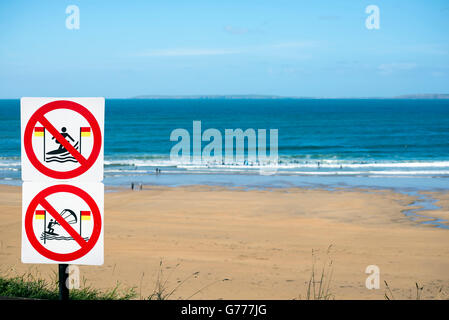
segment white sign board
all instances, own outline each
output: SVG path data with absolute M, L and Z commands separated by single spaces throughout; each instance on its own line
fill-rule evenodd
M 21 129 L 22 149 L 21 153 L 22 169 L 22 181 L 103 181 L 103 175 L 104 106 L 105 102 L 104 98 L 21 98 Z
M 104 260 L 104 187 L 103 183 L 87 182 L 52 184 L 53 183 L 24 182 L 22 192 L 22 263 L 60 263 L 84 265 L 102 265 Z

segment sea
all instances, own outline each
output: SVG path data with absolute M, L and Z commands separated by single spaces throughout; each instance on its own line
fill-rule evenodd
M 106 99 L 104 148 L 105 162 L 105 175 L 104 182 L 106 186 L 128 186 L 132 184 L 177 186 L 197 184 L 252 188 L 271 187 L 326 187 L 331 188 L 347 186 L 408 189 L 413 190 L 449 190 L 449 100 L 381 99 L 206 99 Z M 233 162 L 189 162 L 170 159 L 170 152 L 177 141 L 171 141 L 170 136 L 175 129 L 186 129 L 193 138 L 193 121 L 201 121 L 202 132 L 210 128 L 217 129 L 222 135 L 225 146 L 225 129 L 266 129 L 268 142 L 270 129 L 278 129 L 278 158 L 275 163 Z M 21 184 L 20 145 L 20 100 L 0 100 L 0 183 L 17 185 Z

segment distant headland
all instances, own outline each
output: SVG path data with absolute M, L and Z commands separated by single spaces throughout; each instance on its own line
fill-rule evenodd
M 449 94 L 410 94 L 391 97 L 330 97 L 326 98 L 316 97 L 289 96 L 267 95 L 248 94 L 246 95 L 141 95 L 130 98 L 133 99 L 174 99 L 172 100 L 181 99 L 231 99 L 229 100 L 236 99 L 274 99 L 272 100 L 279 99 L 449 99 Z
M 286 96 L 264 95 L 249 94 L 247 95 L 141 95 L 132 98 L 135 99 L 299 99 L 308 99 L 307 97 L 290 97 Z M 312 97 L 309 99 L 313 99 Z

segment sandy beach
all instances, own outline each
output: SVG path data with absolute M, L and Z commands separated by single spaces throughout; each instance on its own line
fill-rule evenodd
M 223 299 L 304 299 L 312 265 L 312 249 L 315 250 L 316 265 L 320 270 L 326 258 L 333 260 L 333 274 L 330 290 L 335 299 L 384 299 L 385 289 L 384 280 L 388 282 L 396 298 L 408 299 L 415 296 L 415 281 L 424 287 L 422 298 L 447 298 L 449 286 L 449 230 L 425 226 L 409 219 L 403 213 L 416 198 L 386 190 L 365 190 L 349 189 L 332 191 L 300 188 L 264 190 L 227 189 L 220 187 L 199 186 L 170 188 L 145 186 L 143 191 L 111 189 L 105 195 L 105 263 L 102 267 L 80 266 L 81 276 L 88 284 L 100 289 L 112 288 L 119 282 L 121 288 L 135 287 L 138 297 L 147 298 L 154 288 L 161 260 L 164 279 L 168 278 L 167 285 L 169 291 L 186 279 L 170 298 Z M 20 262 L 21 234 L 21 187 L 1 185 L 0 190 L 0 209 L 2 217 L 0 224 L 0 262 L 2 274 L 19 274 L 30 272 L 49 279 L 54 277 L 55 265 L 27 265 Z M 381 289 L 367 290 L 365 268 L 369 265 L 377 265 L 380 269 Z M 431 193 L 441 208 L 437 213 L 438 217 L 449 218 L 449 193 Z M 330 245 L 330 255 L 325 253 Z

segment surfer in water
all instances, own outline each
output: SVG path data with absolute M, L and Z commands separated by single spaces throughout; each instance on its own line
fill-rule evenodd
M 69 133 L 66 132 L 67 129 L 64 127 L 62 127 L 61 130 L 61 134 L 65 139 L 69 138 L 72 142 L 75 142 L 75 140 L 71 137 Z M 57 140 L 56 139 L 56 143 L 59 144 L 59 148 L 57 149 L 58 153 L 66 150 L 61 143 Z M 56 138 L 54 137 L 52 137 L 52 140 Z

